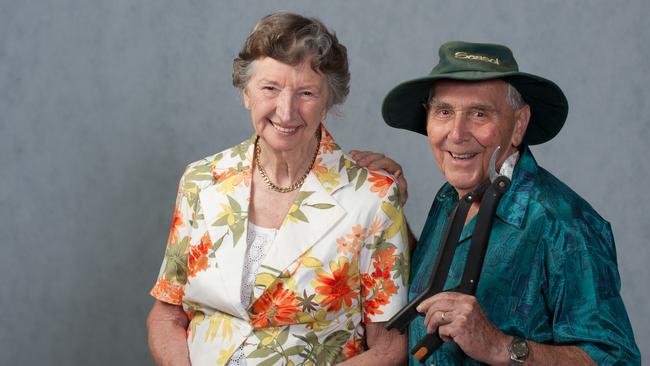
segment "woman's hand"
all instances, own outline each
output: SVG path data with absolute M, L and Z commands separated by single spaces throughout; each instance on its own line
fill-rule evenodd
M 400 204 L 405 205 L 408 198 L 408 185 L 401 166 L 400 164 L 383 154 L 370 151 L 365 151 L 351 150 L 350 154 L 357 164 L 362 167 L 370 169 L 382 169 L 392 175 L 396 178 L 398 187 L 400 192 Z
M 168 365 L 191 365 L 189 357 L 186 335 L 186 331 L 189 321 L 181 306 L 169 304 L 156 300 L 147 318 L 148 340 L 150 350 L 155 362 L 157 366 Z
M 365 323 L 368 350 L 339 364 L 342 366 L 376 366 L 403 365 L 407 364 L 407 338 L 405 334 L 401 334 L 395 329 L 389 331 L 385 329 L 385 323 Z

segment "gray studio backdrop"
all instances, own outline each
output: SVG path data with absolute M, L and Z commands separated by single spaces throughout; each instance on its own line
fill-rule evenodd
M 172 1 L 0 0 L 0 364 L 9 365 L 151 365 L 146 345 L 145 317 L 152 302 L 148 292 L 158 272 L 171 218 L 178 178 L 187 163 L 233 145 L 252 134 L 250 120 L 230 79 L 231 63 L 255 21 L 272 10 L 287 9 L 318 17 L 334 30 L 349 50 L 353 88 L 345 105 L 325 122 L 342 147 L 383 151 L 402 163 L 411 187 L 406 212 L 416 233 L 421 229 L 433 195 L 443 182 L 423 137 L 385 127 L 380 115 L 380 104 L 385 93 L 398 82 L 427 73 L 436 61 L 438 45 L 450 39 L 506 43 L 513 49 L 522 69 L 554 79 L 564 90 L 570 103 L 568 122 L 558 138 L 533 149 L 539 162 L 585 197 L 612 224 L 616 240 L 623 295 L 643 356 L 650 357 L 650 289 L 649 167 L 650 65 L 648 1 L 415 1 L 221 2 L 213 0 Z

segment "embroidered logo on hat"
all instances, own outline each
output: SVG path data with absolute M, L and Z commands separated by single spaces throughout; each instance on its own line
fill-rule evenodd
M 477 61 L 489 62 L 494 64 L 499 65 L 499 61 L 498 57 L 492 58 L 486 56 L 470 54 L 466 52 L 462 52 L 458 51 L 460 52 L 455 52 L 454 57 L 460 59 L 479 60 Z

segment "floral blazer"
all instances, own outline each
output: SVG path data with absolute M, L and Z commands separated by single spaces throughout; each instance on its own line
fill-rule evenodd
M 173 220 L 160 274 L 151 294 L 160 301 L 182 306 L 190 320 L 186 336 L 193 365 L 224 365 L 238 347 L 243 344 L 247 365 L 332 365 L 364 351 L 364 322 L 381 322 L 387 320 L 406 304 L 408 265 L 406 226 L 395 180 L 383 172 L 360 168 L 336 145 L 328 131 L 321 125 L 322 136 L 317 158 L 257 273 L 251 306 L 245 309 L 240 302 L 240 289 L 246 244 L 247 213 L 250 195 L 254 137 L 232 148 L 189 165 L 181 178 Z

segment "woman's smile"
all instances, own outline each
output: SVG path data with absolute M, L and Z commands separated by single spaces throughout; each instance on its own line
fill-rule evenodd
M 280 123 L 276 123 L 270 120 L 269 119 L 269 123 L 274 127 L 276 131 L 283 135 L 287 136 L 291 136 L 295 135 L 296 131 L 303 125 L 292 126 L 284 125 Z

